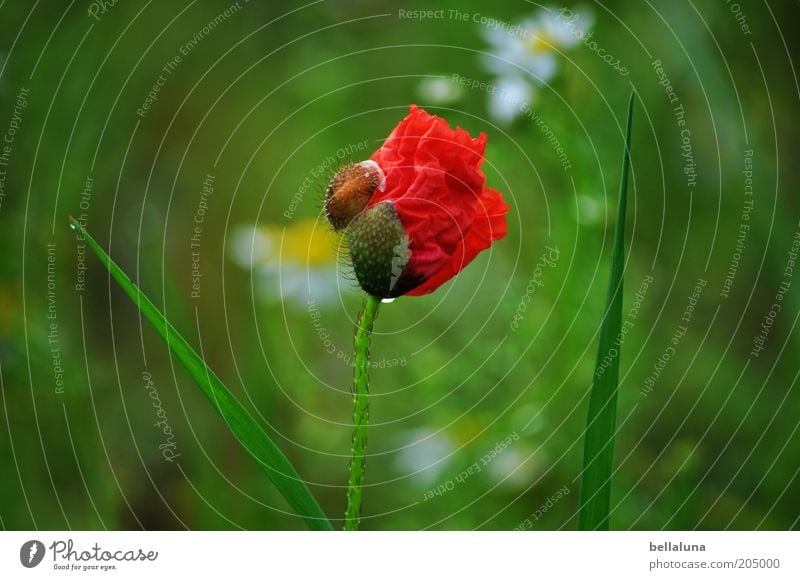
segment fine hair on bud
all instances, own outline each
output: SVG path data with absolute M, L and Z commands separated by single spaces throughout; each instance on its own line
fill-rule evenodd
M 335 231 L 340 231 L 346 228 L 366 206 L 376 190 L 384 190 L 386 182 L 383 172 L 374 161 L 367 160 L 359 163 L 351 163 L 344 166 L 335 173 L 327 189 L 325 199 L 325 213 L 328 220 Z
M 376 204 L 359 214 L 347 229 L 347 241 L 353 270 L 360 286 L 367 293 L 380 298 L 394 298 L 404 294 L 420 282 L 409 274 L 406 267 L 410 259 L 411 252 L 408 237 L 392 202 L 384 201 Z

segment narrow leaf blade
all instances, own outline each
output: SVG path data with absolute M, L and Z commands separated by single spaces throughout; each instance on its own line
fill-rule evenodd
M 590 395 L 588 418 L 584 438 L 584 458 L 581 487 L 579 530 L 607 530 L 609 526 L 610 493 L 616 423 L 617 399 L 621 347 L 620 342 L 622 319 L 625 230 L 628 178 L 630 162 L 630 148 L 634 95 L 631 94 L 628 110 L 626 137 L 613 246 L 610 276 L 592 387 Z M 603 365 L 604 359 L 613 347 L 616 351 L 609 364 Z
M 70 227 L 83 238 L 163 339 L 209 400 L 242 445 L 259 464 L 272 482 L 291 506 L 305 521 L 309 528 L 317 530 L 333 530 L 332 526 L 314 497 L 289 461 L 249 412 L 244 408 L 205 362 L 156 307 L 76 220 L 70 216 Z

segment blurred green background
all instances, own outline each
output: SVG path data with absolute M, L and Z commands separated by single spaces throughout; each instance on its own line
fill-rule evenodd
M 485 169 L 489 185 L 502 191 L 511 206 L 508 236 L 433 295 L 385 304 L 376 327 L 363 529 L 575 529 L 586 410 L 606 289 L 627 97 L 636 90 L 624 308 L 631 323 L 621 351 L 622 373 L 611 521 L 614 529 L 797 529 L 800 458 L 797 318 L 800 281 L 791 279 L 792 242 L 798 230 L 798 103 L 796 2 L 610 2 L 563 8 L 526 2 L 445 2 L 428 16 L 429 2 L 263 3 L 249 2 L 133 3 L 1 3 L 5 33 L 0 41 L 0 131 L 6 137 L 0 215 L 0 374 L 2 378 L 0 524 L 5 529 L 300 529 L 304 528 L 128 299 L 66 227 L 69 213 L 83 222 L 257 416 L 309 484 L 331 519 L 343 516 L 351 431 L 352 328 L 361 298 L 344 271 L 337 275 L 336 239 L 326 235 L 319 204 L 330 174 L 340 163 L 368 158 L 414 102 L 488 140 Z M 492 85 L 529 105 L 529 113 L 491 96 Z M 705 281 L 688 324 L 682 321 L 698 281 Z

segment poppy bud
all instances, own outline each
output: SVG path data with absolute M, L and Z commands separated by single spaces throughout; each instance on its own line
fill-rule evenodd
M 406 268 L 410 258 L 409 239 L 392 202 L 385 201 L 372 206 L 358 215 L 352 222 L 347 230 L 348 247 L 355 274 L 362 289 L 369 294 L 382 298 L 398 297 L 422 282 L 413 278 Z
M 336 173 L 327 189 L 325 205 L 326 215 L 334 230 L 338 231 L 344 229 L 365 207 L 377 189 L 384 190 L 386 186 L 386 180 L 380 167 L 374 161 L 369 160 L 359 163 L 347 164 Z

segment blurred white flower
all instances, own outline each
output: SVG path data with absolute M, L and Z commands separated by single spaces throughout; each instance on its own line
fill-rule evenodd
M 599 203 L 595 197 L 585 194 L 578 194 L 577 199 L 577 206 L 578 222 L 583 225 L 592 226 L 602 222 L 604 217 L 604 212 L 605 208 Z
M 285 227 L 275 225 L 259 226 L 240 226 L 234 229 L 229 237 L 228 246 L 229 257 L 240 266 L 252 271 L 255 290 L 259 298 L 268 301 L 293 300 L 304 305 L 311 300 L 319 304 L 334 301 L 340 288 L 349 288 L 349 284 L 340 284 L 337 269 L 337 238 L 331 234 L 327 227 L 314 219 L 304 219 Z
M 494 481 L 504 486 L 521 489 L 530 485 L 541 473 L 544 462 L 543 457 L 544 453 L 540 451 L 535 454 L 528 449 L 521 450 L 511 449 L 506 449 L 503 453 L 497 456 L 488 466 L 489 474 Z
M 414 481 L 421 485 L 427 485 L 436 480 L 448 462 L 448 456 L 456 449 L 454 444 L 446 435 L 422 428 L 408 432 L 404 437 L 403 446 L 399 451 L 395 464 L 398 470 L 404 473 L 415 474 Z
M 499 76 L 510 75 L 521 75 L 527 73 L 533 76 L 534 80 L 544 83 L 550 80 L 556 71 L 557 65 L 556 56 L 550 51 L 545 49 L 546 45 L 538 40 L 538 37 L 533 37 L 533 41 L 519 34 L 512 34 L 499 29 L 491 29 L 485 34 L 485 38 L 493 46 L 489 54 L 483 56 L 482 61 L 485 69 L 489 72 Z M 530 25 L 522 23 L 522 27 Z
M 521 73 L 520 68 L 529 73 L 542 83 L 549 81 L 556 72 L 559 52 L 574 47 L 585 38 L 593 22 L 593 18 L 587 10 L 564 10 L 540 9 L 531 17 L 522 20 L 515 26 L 507 28 L 488 28 L 484 36 L 492 47 L 491 54 L 483 60 L 488 71 L 500 75 Z
M 531 105 L 534 94 L 534 89 L 532 85 L 517 75 L 509 75 L 498 79 L 495 85 L 495 91 L 490 93 L 489 98 L 488 110 L 491 117 L 499 123 L 507 125 L 524 112 Z
M 446 77 L 427 77 L 420 82 L 417 88 L 417 92 L 419 96 L 425 103 L 436 104 L 450 104 L 460 99 L 464 93 L 464 88 L 453 80 L 452 77 Z
M 272 255 L 273 249 L 273 240 L 270 236 L 260 231 L 258 228 L 246 226 L 238 226 L 232 232 L 229 238 L 228 245 L 228 251 L 230 258 L 239 265 L 249 269 L 266 260 Z
M 485 28 L 484 36 L 491 47 L 488 54 L 484 55 L 481 60 L 485 69 L 497 77 L 496 86 L 497 90 L 490 94 L 489 113 L 496 121 L 507 124 L 524 112 L 524 108 L 511 107 L 508 96 L 503 97 L 501 87 L 510 87 L 511 94 L 523 95 L 528 94 L 528 102 L 533 94 L 535 85 L 548 83 L 558 71 L 560 53 L 584 41 L 593 22 L 593 15 L 586 9 L 573 10 L 565 8 L 559 10 L 542 8 L 530 17 L 524 19 L 514 25 Z M 524 83 L 528 85 L 527 89 L 523 88 Z

